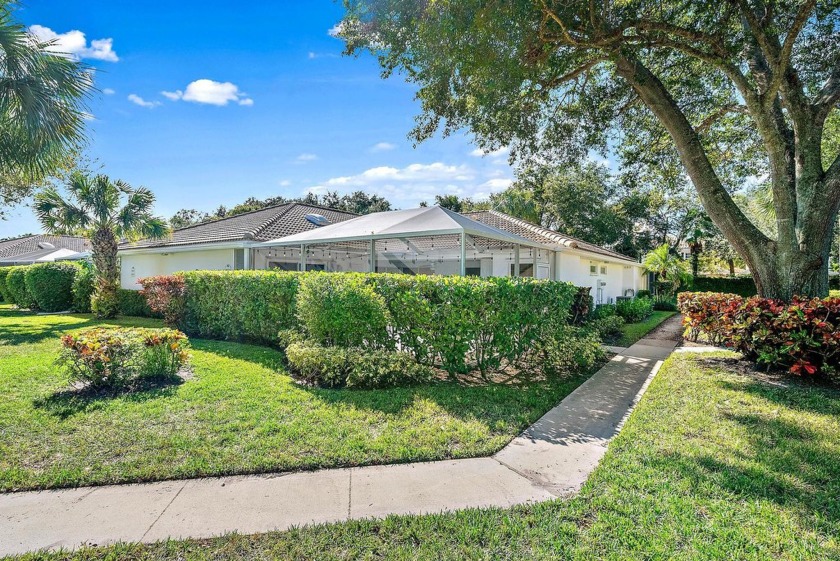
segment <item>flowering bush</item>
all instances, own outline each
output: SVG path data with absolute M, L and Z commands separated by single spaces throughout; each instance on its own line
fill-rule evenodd
M 141 292 L 152 312 L 162 315 L 166 324 L 173 327 L 180 326 L 184 320 L 185 300 L 185 282 L 182 275 L 166 275 L 140 279 L 139 282 L 143 288 Z
M 77 334 L 68 334 L 61 337 L 62 348 L 57 362 L 68 370 L 73 381 L 81 381 L 93 387 L 118 387 L 139 378 L 173 376 L 185 366 L 189 358 L 187 337 L 179 331 L 166 329 L 113 328 L 96 328 Z
M 739 351 L 748 359 L 764 365 L 782 367 L 797 375 L 827 374 L 840 369 L 840 298 L 814 299 L 795 298 L 788 304 L 775 300 L 756 297 L 747 299 L 731 294 L 703 293 L 682 293 L 679 298 L 680 308 L 685 317 L 686 335 L 695 340 L 701 334 L 706 335 L 713 344 L 721 344 Z

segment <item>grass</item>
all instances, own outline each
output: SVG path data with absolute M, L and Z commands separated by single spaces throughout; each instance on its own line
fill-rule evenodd
M 283 370 L 281 353 L 266 347 L 193 339 L 193 378 L 183 383 L 110 396 L 85 397 L 69 390 L 67 376 L 54 365 L 61 333 L 102 324 L 88 315 L 35 316 L 0 306 L 0 491 L 52 488 L 197 477 L 481 456 L 497 451 L 580 384 L 585 377 L 526 384 L 465 387 L 450 383 L 375 391 L 328 390 L 305 388 L 295 383 Z M 160 325 L 157 321 L 134 318 L 105 322 L 109 325 Z
M 666 311 L 654 311 L 648 318 L 641 322 L 635 323 L 628 323 L 622 326 L 621 331 L 621 335 L 614 340 L 611 344 L 622 347 L 628 347 L 634 344 L 667 319 L 676 314 L 676 312 Z
M 788 381 L 786 387 L 736 372 L 731 353 L 698 356 L 676 355 L 668 360 L 578 497 L 511 509 L 470 510 L 439 515 L 391 517 L 381 521 L 356 521 L 253 536 L 232 535 L 208 540 L 172 541 L 149 545 L 125 544 L 73 553 L 33 554 L 23 559 L 65 560 L 120 559 L 132 560 L 291 559 L 673 559 L 690 560 L 723 559 L 840 559 L 840 391 Z

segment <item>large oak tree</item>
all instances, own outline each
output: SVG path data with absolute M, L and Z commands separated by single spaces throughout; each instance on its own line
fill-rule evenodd
M 840 96 L 840 6 L 838 0 L 775 1 L 771 0 L 667 0 L 345 0 L 347 14 L 340 31 L 351 53 L 366 48 L 378 56 L 386 76 L 398 71 L 417 84 L 422 113 L 412 134 L 419 142 L 440 130 L 470 129 L 484 149 L 511 144 L 516 158 L 538 157 L 555 161 L 580 157 L 590 150 L 617 150 L 626 164 L 674 170 L 677 162 L 690 178 L 709 216 L 746 261 L 762 295 L 789 299 L 793 294 L 827 295 L 829 247 L 840 201 L 840 166 L 835 139 L 825 139 L 826 124 L 837 121 Z M 778 235 L 771 239 L 752 223 L 732 198 L 732 193 L 760 177 L 772 185 Z

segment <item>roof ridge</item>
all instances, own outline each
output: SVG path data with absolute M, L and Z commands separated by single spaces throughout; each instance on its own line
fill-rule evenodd
M 560 237 L 570 240 L 576 244 L 580 243 L 588 245 L 610 253 L 618 257 L 629 261 L 636 262 L 633 258 L 615 251 L 566 234 L 558 231 L 551 230 L 542 226 L 532 224 L 526 221 L 496 210 L 490 209 L 488 212 L 515 222 L 534 231 L 538 229 L 549 233 L 553 236 Z M 585 249 L 573 244 L 571 247 L 577 249 Z
M 286 202 L 275 205 L 273 205 L 262 208 L 244 212 L 233 215 L 209 220 L 190 225 L 180 228 L 175 229 L 172 231 L 182 231 L 213 223 L 217 223 L 228 220 L 272 209 L 295 204 L 291 202 Z
M 256 238 L 258 233 L 265 228 L 274 223 L 287 214 L 296 206 L 296 203 L 292 203 L 287 205 L 287 207 L 283 211 L 276 214 L 264 221 L 254 229 L 248 232 L 251 238 Z

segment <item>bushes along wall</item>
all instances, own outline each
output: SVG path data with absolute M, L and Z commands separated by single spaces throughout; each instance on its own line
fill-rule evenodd
M 6 277 L 6 284 L 7 290 L 11 298 L 11 302 L 15 304 L 20 308 L 25 308 L 34 310 L 37 309 L 37 304 L 32 295 L 27 288 L 25 278 L 27 266 L 17 266 L 11 267 Z
M 26 287 L 32 298 L 36 303 L 38 309 L 44 312 L 57 312 L 69 310 L 73 307 L 73 294 L 72 289 L 75 277 L 80 267 L 74 263 L 62 262 L 35 264 L 27 267 L 24 275 Z

